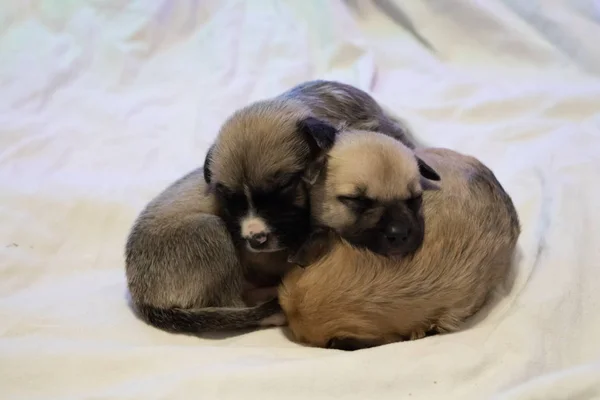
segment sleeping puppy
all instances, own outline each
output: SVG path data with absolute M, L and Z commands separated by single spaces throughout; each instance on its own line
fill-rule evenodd
M 334 143 L 338 128 L 345 125 L 379 130 L 412 146 L 405 127 L 398 121 L 387 115 L 369 95 L 351 86 L 333 82 L 313 81 L 298 86 L 276 98 L 256 103 L 237 112 L 225 122 L 206 159 L 206 167 L 195 170 L 171 185 L 149 203 L 134 223 L 126 244 L 126 270 L 128 286 L 134 308 L 143 320 L 157 327 L 168 331 L 192 334 L 218 330 L 228 330 L 280 324 L 284 322 L 276 297 L 276 289 L 281 277 L 292 265 L 287 262 L 289 249 L 294 249 L 305 240 L 310 230 L 310 208 L 305 185 L 316 178 L 323 155 Z
M 191 172 L 170 185 L 147 205 L 137 218 L 128 237 L 125 252 L 125 269 L 132 306 L 141 319 L 154 326 L 170 332 L 194 334 L 261 326 L 276 325 L 284 322 L 279 304 L 274 300 L 253 306 L 243 296 L 244 289 L 243 268 L 236 254 L 236 249 L 227 228 L 217 213 L 217 204 L 204 179 L 204 171 L 200 168 Z
M 279 299 L 295 340 L 315 346 L 352 350 L 404 340 L 421 338 L 429 333 L 455 332 L 464 320 L 479 310 L 498 283 L 505 278 L 513 256 L 520 230 L 519 220 L 511 199 L 489 169 L 476 159 L 445 149 L 416 150 L 416 155 L 441 177 L 437 190 L 423 192 L 423 214 L 426 227 L 422 246 L 411 255 L 401 258 L 386 257 L 352 244 L 333 229 L 317 229 L 293 259 L 298 264 L 308 268 L 296 267 L 285 277 L 279 289 Z M 313 188 L 313 193 L 325 203 L 314 211 L 323 223 L 333 216 L 335 227 L 339 218 L 368 218 L 372 211 L 365 206 L 360 217 L 352 206 L 346 204 L 347 193 L 361 188 L 373 208 L 382 198 L 389 201 L 410 186 L 394 166 L 414 157 L 399 144 L 378 133 L 362 133 L 363 139 L 340 136 L 329 161 L 329 167 Z M 361 169 L 354 167 L 358 159 L 368 171 L 370 180 Z M 338 146 L 345 148 L 343 152 L 335 152 Z
M 392 138 L 363 131 L 345 131 L 339 135 L 335 145 L 328 153 L 321 166 L 323 178 L 311 190 L 312 217 L 316 226 L 326 226 L 334 230 L 355 247 L 367 249 L 377 254 L 390 257 L 406 256 L 417 250 L 422 243 L 425 229 L 422 211 L 422 196 L 424 191 L 436 188 L 436 183 L 440 178 L 436 171 L 414 154 L 412 150 Z

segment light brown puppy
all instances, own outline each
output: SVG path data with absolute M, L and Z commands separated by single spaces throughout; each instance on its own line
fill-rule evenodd
M 491 171 L 475 158 L 444 149 L 422 149 L 415 153 L 440 175 L 439 189 L 423 192 L 423 208 L 425 231 L 423 245 L 412 255 L 396 259 L 382 256 L 353 246 L 330 229 L 317 230 L 299 252 L 295 260 L 308 268 L 297 267 L 286 276 L 279 290 L 279 298 L 295 340 L 315 346 L 352 350 L 404 340 L 421 338 L 429 332 L 443 333 L 458 330 L 464 320 L 479 310 L 498 283 L 505 278 L 513 256 L 520 230 L 518 216 L 511 200 Z M 312 212 L 322 217 L 321 222 L 333 221 L 333 226 L 354 217 L 336 197 L 363 185 L 371 199 L 386 199 L 405 196 L 404 190 L 419 191 L 419 182 L 408 186 L 400 167 L 412 168 L 411 153 L 400 144 L 376 133 L 362 133 L 363 140 L 341 135 L 331 151 L 327 170 L 313 189 L 313 194 L 324 203 Z

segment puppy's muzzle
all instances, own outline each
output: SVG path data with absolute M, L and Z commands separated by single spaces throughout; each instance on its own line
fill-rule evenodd
M 390 247 L 402 246 L 408 241 L 411 234 L 411 227 L 405 224 L 396 223 L 392 223 L 386 227 L 384 234 L 385 238 L 388 243 Z
M 268 225 L 262 218 L 254 216 L 250 216 L 243 219 L 241 225 L 241 236 L 246 241 L 248 249 L 255 252 L 273 251 L 277 250 L 277 241 Z
M 400 222 L 393 222 L 386 226 L 380 236 L 382 244 L 380 254 L 388 256 L 404 256 L 417 250 L 420 246 L 423 240 L 422 229 L 416 224 L 406 221 L 407 222 L 402 221 Z
M 387 256 L 404 256 L 417 250 L 422 243 L 424 235 L 424 221 L 421 214 L 413 211 L 402 205 L 395 205 L 386 212 L 380 222 L 379 232 L 380 254 Z
M 248 244 L 253 250 L 258 251 L 262 251 L 268 247 L 269 239 L 269 234 L 265 232 L 260 232 L 253 234 L 248 238 L 246 240 Z

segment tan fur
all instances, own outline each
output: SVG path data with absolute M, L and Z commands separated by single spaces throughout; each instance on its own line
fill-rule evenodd
M 413 256 L 402 259 L 387 258 L 351 246 L 334 233 L 328 233 L 328 252 L 305 269 L 297 267 L 286 276 L 279 290 L 280 303 L 288 319 L 290 329 L 297 340 L 314 346 L 327 347 L 336 339 L 354 339 L 373 345 L 423 337 L 430 331 L 441 333 L 458 330 L 464 320 L 478 311 L 498 283 L 504 279 L 511 262 L 520 231 L 519 220 L 511 200 L 488 168 L 474 158 L 444 149 L 418 149 L 416 154 L 441 175 L 440 190 L 424 192 L 423 207 L 425 222 L 425 237 L 422 246 Z M 407 185 L 401 168 L 410 154 L 388 143 L 382 135 L 371 133 L 364 135 L 360 143 L 338 142 L 331 151 L 334 168 L 328 169 L 326 177 L 313 191 L 331 193 L 320 197 L 325 203 L 319 210 L 336 209 L 334 193 L 361 182 L 382 196 L 397 190 L 402 192 Z M 323 211 L 321 218 L 336 217 L 336 212 Z M 371 180 L 363 180 L 367 170 Z
M 314 117 L 337 128 L 366 129 L 383 133 L 399 141 L 412 148 L 414 140 L 405 123 L 398 120 L 382 109 L 373 98 L 359 89 L 339 82 L 323 81 L 309 81 L 296 86 L 274 98 L 256 102 L 235 112 L 222 126 L 213 150 L 215 157 L 211 158 L 211 169 L 215 179 L 231 189 L 239 188 L 244 184 L 254 188 L 263 188 L 268 187 L 273 176 L 281 171 L 300 170 L 306 168 L 307 149 L 302 136 L 298 134 L 298 122 L 310 116 Z
M 378 140 L 373 142 L 373 132 L 349 130 L 339 134 L 335 144 L 328 154 L 327 169 L 327 184 L 314 187 L 311 192 L 312 204 L 312 213 L 317 223 L 328 226 L 339 231 L 354 224 L 358 216 L 337 200 L 337 196 L 353 196 L 364 189 L 366 197 L 378 199 L 383 202 L 404 200 L 421 195 L 423 191 L 416 159 L 412 151 L 401 142 L 384 135 L 378 135 Z M 384 209 L 376 208 L 363 218 L 378 220 Z
M 243 183 L 257 189 L 267 187 L 270 179 L 279 171 L 300 170 L 305 168 L 305 159 L 308 149 L 299 152 L 303 147 L 303 139 L 298 133 L 297 123 L 310 114 L 306 106 L 299 102 L 289 99 L 273 99 L 258 102 L 237 111 L 223 124 L 213 151 L 217 156 L 212 159 L 211 168 L 213 172 L 213 179 L 231 188 L 241 188 Z

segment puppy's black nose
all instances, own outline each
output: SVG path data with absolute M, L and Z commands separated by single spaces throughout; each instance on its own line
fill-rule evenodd
M 251 237 L 247 239 L 247 241 L 251 248 L 258 250 L 262 249 L 267 246 L 268 240 L 268 234 L 264 232 L 260 232 L 260 233 L 253 234 Z
M 407 241 L 409 237 L 411 232 L 410 227 L 402 224 L 391 224 L 386 227 L 385 234 L 386 239 L 391 245 L 395 245 L 403 243 Z

